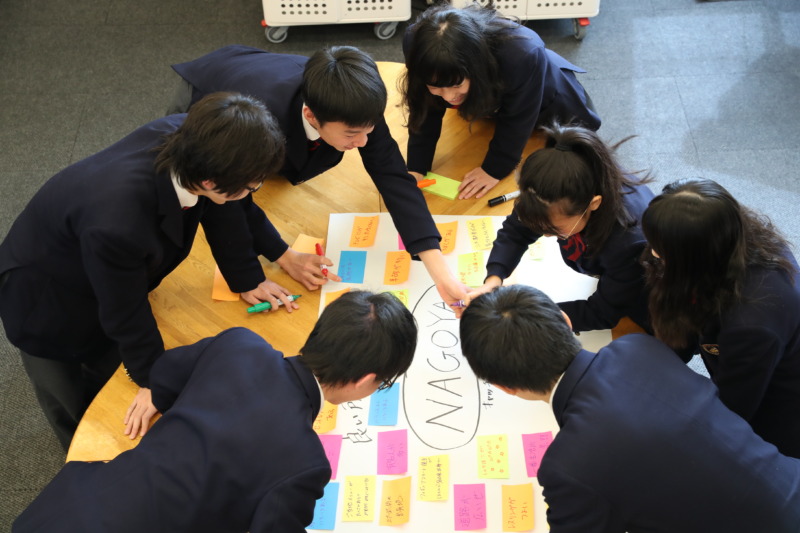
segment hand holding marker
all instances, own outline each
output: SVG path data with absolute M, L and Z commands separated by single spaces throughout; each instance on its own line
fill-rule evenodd
M 264 311 L 272 309 L 272 304 L 269 302 L 262 302 L 251 307 L 247 309 L 247 313 L 255 313 Z M 288 297 L 290 301 L 295 301 L 303 295 L 290 295 Z M 283 305 L 283 302 L 279 300 L 277 305 L 278 307 Z
M 324 255 L 320 243 L 316 243 L 315 246 L 316 250 L 316 254 L 321 257 Z M 323 276 L 327 277 L 328 275 L 328 269 L 324 266 L 323 265 L 321 271 L 323 275 Z

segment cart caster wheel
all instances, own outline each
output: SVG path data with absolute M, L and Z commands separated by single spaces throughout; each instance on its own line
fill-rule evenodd
M 586 18 L 581 19 L 577 18 L 573 20 L 573 35 L 576 40 L 582 41 L 586 35 L 588 28 L 589 24 L 589 20 Z
M 377 38 L 383 40 L 387 40 L 394 36 L 398 25 L 397 21 L 393 22 L 387 22 L 379 23 L 374 26 L 374 32 Z
M 288 27 L 284 26 L 269 26 L 265 28 L 265 35 L 267 40 L 272 43 L 280 43 L 286 40 L 288 33 Z

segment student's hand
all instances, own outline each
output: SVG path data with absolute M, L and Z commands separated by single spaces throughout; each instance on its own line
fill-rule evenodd
M 322 269 L 333 265 L 332 261 L 326 257 L 313 254 L 306 254 L 297 252 L 290 248 L 275 262 L 292 277 L 292 278 L 301 283 L 309 290 L 314 290 L 318 288 L 329 280 L 336 281 L 341 281 L 340 277 L 329 271 L 326 277 L 322 274 Z
M 418 254 L 435 284 L 438 292 L 443 301 L 448 304 L 459 319 L 463 309 L 456 307 L 452 307 L 453 304 L 466 298 L 468 287 L 455 278 L 444 260 L 441 250 L 437 249 L 424 250 Z
M 240 293 L 242 299 L 251 305 L 256 305 L 262 302 L 268 302 L 272 305 L 270 311 L 276 311 L 280 310 L 279 301 L 283 303 L 283 307 L 290 313 L 294 310 L 299 308 L 297 303 L 289 299 L 291 293 L 285 288 L 269 280 L 265 280 L 254 289 L 248 292 Z
M 144 436 L 149 428 L 150 421 L 154 415 L 158 412 L 152 402 L 150 389 L 142 387 L 137 393 L 131 405 L 127 411 L 123 422 L 126 427 L 124 434 L 134 439 L 138 436 Z
M 471 290 L 468 292 L 467 297 L 464 301 L 465 307 L 469 305 L 470 302 L 481 295 L 489 292 L 502 285 L 502 279 L 497 276 L 491 276 L 487 278 L 482 286 Z
M 461 183 L 458 188 L 459 194 L 458 199 L 479 198 L 483 197 L 486 193 L 499 183 L 499 180 L 494 178 L 485 172 L 481 167 L 477 167 L 466 173 Z
M 424 178 L 424 175 L 420 173 L 411 171 L 408 171 L 408 173 L 414 177 L 417 182 L 418 180 L 418 182 Z

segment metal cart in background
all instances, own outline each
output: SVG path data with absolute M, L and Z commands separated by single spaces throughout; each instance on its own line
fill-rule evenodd
M 481 5 L 490 5 L 504 15 L 515 17 L 521 20 L 548 19 L 573 19 L 573 36 L 578 40 L 582 40 L 585 36 L 590 23 L 589 18 L 596 16 L 599 12 L 600 0 L 478 0 Z M 459 7 L 472 3 L 472 0 L 450 0 L 453 5 Z
M 411 16 L 411 0 L 262 0 L 264 15 L 262 25 L 265 29 L 265 35 L 268 42 L 279 43 L 287 39 L 289 27 L 303 25 L 375 22 L 374 33 L 381 40 L 390 39 L 395 33 L 399 22 L 408 20 Z

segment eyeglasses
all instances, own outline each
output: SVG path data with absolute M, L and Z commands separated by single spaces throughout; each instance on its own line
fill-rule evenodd
M 382 391 L 391 388 L 394 383 L 396 378 L 395 379 L 385 380 L 378 386 L 377 391 Z
M 255 187 L 246 187 L 244 188 L 250 192 L 250 193 L 254 193 L 258 191 L 263 185 L 263 181 L 260 183 Z
M 580 216 L 572 227 L 567 234 L 561 235 L 563 234 L 556 234 L 556 237 L 561 240 L 566 240 L 573 235 L 574 230 L 581 221 L 588 211 L 589 207 L 588 205 L 587 207 Z

